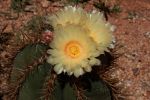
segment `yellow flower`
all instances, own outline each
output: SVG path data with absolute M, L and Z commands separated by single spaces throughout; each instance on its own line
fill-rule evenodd
M 66 72 L 70 75 L 74 74 L 77 78 L 78 77 L 86 72 L 90 72 L 91 70 L 91 66 L 100 64 L 100 61 L 94 57 L 100 56 L 99 55 L 98 51 L 96 50 L 96 46 L 94 41 L 86 34 L 86 31 L 79 26 L 75 25 L 70 25 L 66 27 L 59 27 L 55 32 L 54 38 L 52 42 L 50 44 L 51 49 L 47 50 L 50 55 L 47 60 L 48 62 L 49 63 L 55 65 L 54 68 L 55 72 L 58 74 L 63 73 L 61 72 Z
M 103 54 L 106 49 L 107 51 L 107 48 L 113 45 L 112 43 L 114 40 L 112 33 L 114 30 L 114 26 L 112 25 L 108 22 L 106 22 L 102 13 L 94 11 L 92 13 L 88 13 L 83 10 L 82 8 L 78 8 L 70 6 L 69 7 L 65 7 L 65 9 L 58 12 L 54 15 L 50 17 L 49 18 L 49 19 L 51 23 L 54 28 L 55 29 L 56 29 L 61 26 L 61 27 L 68 26 L 70 24 L 77 25 L 88 31 L 86 33 L 95 41 L 97 45 L 97 49 L 98 49 L 100 54 Z
M 51 49 L 47 51 L 50 55 L 47 60 L 49 64 L 55 65 L 54 69 L 57 74 L 63 73 L 61 72 L 66 72 L 70 75 L 74 74 L 77 78 L 78 77 L 86 72 L 90 72 L 92 69 L 90 68 L 94 65 L 99 65 L 100 61 L 94 57 L 98 57 L 101 53 L 102 54 L 106 51 L 108 47 L 113 47 L 113 37 L 112 33 L 114 30 L 114 28 L 110 23 L 106 22 L 103 16 L 104 15 L 99 12 L 93 11 L 92 13 L 88 13 L 86 12 L 81 8 L 77 8 L 69 6 L 53 15 L 49 17 L 49 21 L 54 28 L 55 35 L 54 33 L 54 39 L 50 44 Z
M 80 25 L 84 25 L 84 22 L 87 16 L 86 15 L 86 14 L 82 8 L 78 8 L 70 6 L 66 7 L 65 6 L 64 10 L 62 10 L 58 12 L 54 15 L 50 16 L 49 18 L 53 27 L 55 28 L 53 29 L 58 28 L 56 27 L 60 25 L 63 26 L 70 24 Z
M 84 27 L 88 29 L 90 31 L 89 34 L 97 44 L 98 48 L 98 49 L 102 55 L 102 52 L 103 54 L 106 49 L 107 51 L 107 48 L 111 45 L 114 40 L 114 38 L 112 34 L 112 31 L 113 33 L 115 27 L 113 26 L 108 22 L 106 22 L 104 18 L 102 13 L 94 11 L 92 13 L 88 14 L 87 15 L 86 25 Z

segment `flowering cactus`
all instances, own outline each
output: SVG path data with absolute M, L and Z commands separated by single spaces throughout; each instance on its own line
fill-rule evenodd
M 104 20 L 103 14 L 99 12 L 94 11 L 90 13 L 85 12 L 82 8 L 78 8 L 69 6 L 65 8 L 65 9 L 58 12 L 54 15 L 49 17 L 50 22 L 51 21 L 53 28 L 54 26 L 55 33 L 54 40 L 50 43 L 50 47 L 53 48 L 47 51 L 50 55 L 47 60 L 49 64 L 55 65 L 54 69 L 57 74 L 59 74 L 62 72 L 66 72 L 70 75 L 74 74 L 77 78 L 78 77 L 86 72 L 91 72 L 92 68 L 90 68 L 94 65 L 100 65 L 101 61 L 96 58 L 97 57 L 102 54 L 104 54 L 104 51 L 106 51 L 110 45 L 111 43 L 112 45 L 113 37 L 112 32 L 114 31 L 114 27 Z
M 40 34 L 41 43 L 38 42 L 33 44 L 29 44 L 23 48 L 21 52 L 17 54 L 14 60 L 14 69 L 12 73 L 11 79 L 13 80 L 14 86 L 9 95 L 9 99 L 14 100 L 12 99 L 25 100 L 35 100 L 39 99 L 46 100 L 88 100 L 86 99 L 95 100 L 111 100 L 111 91 L 108 87 L 106 83 L 101 80 L 99 76 L 100 69 L 99 68 L 103 66 L 103 60 L 99 59 L 102 54 L 104 56 L 105 51 L 109 52 L 109 48 L 111 48 L 113 44 L 114 39 L 112 33 L 114 31 L 114 27 L 110 23 L 106 22 L 103 16 L 100 12 L 93 11 L 92 13 L 85 12 L 82 8 L 78 8 L 69 6 L 57 12 L 53 15 L 47 17 L 46 23 L 50 23 L 53 27 L 54 31 L 46 31 Z

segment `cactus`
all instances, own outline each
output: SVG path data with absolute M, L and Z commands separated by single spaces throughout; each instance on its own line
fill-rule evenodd
M 15 57 L 13 63 L 13 68 L 11 76 L 11 83 L 10 90 L 8 96 L 9 100 L 39 100 L 37 99 L 44 100 L 111 100 L 113 99 L 112 94 L 112 90 L 108 83 L 105 82 L 102 78 L 100 74 L 103 74 L 100 72 L 105 72 L 105 71 L 111 64 L 109 63 L 113 60 L 108 58 L 110 58 L 110 54 L 104 51 L 98 56 L 92 60 L 90 61 L 95 61 L 97 62 L 92 62 L 93 66 L 92 70 L 90 72 L 89 70 L 85 73 L 80 74 L 79 76 L 69 75 L 65 71 L 61 73 L 56 73 L 58 72 L 54 70 L 57 65 L 49 63 L 48 61 L 48 57 L 50 56 L 54 56 L 56 55 L 47 55 L 47 51 L 50 54 L 51 54 L 50 48 L 48 44 L 45 43 L 47 42 L 41 42 L 41 38 L 39 39 L 34 39 L 38 41 L 35 42 L 25 43 L 26 44 Z M 35 31 L 37 35 L 41 36 L 43 31 L 44 29 L 38 33 L 38 29 L 35 28 L 36 27 L 40 29 L 42 28 L 34 25 L 33 23 L 37 20 L 35 18 L 33 22 L 27 24 L 29 25 L 24 28 L 28 30 L 27 31 L 27 33 L 30 29 L 36 36 Z M 68 49 L 69 55 L 70 56 L 76 57 L 76 55 L 71 55 L 79 52 L 73 51 L 77 49 L 72 50 Z M 92 37 L 96 42 L 90 42 L 96 45 L 97 39 L 96 37 Z M 57 24 L 54 28 L 54 33 L 56 29 L 57 31 Z M 102 64 L 97 64 L 98 60 L 100 60 Z M 104 26 L 109 27 L 108 23 Z M 75 27 L 79 33 L 78 28 L 78 27 Z M 87 40 L 91 39 L 91 36 L 89 39 L 87 36 Z M 25 34 L 28 35 L 32 35 L 30 34 Z M 34 27 L 34 28 L 30 28 L 30 27 Z M 70 27 L 70 28 L 74 27 L 74 26 Z M 47 36 L 49 35 L 45 35 L 43 36 Z M 78 45 L 74 45 L 77 46 L 78 48 Z M 61 29 L 59 25 L 59 28 Z M 67 27 L 63 28 L 64 29 Z M 89 49 L 92 50 L 94 49 Z
M 44 84 L 48 85 L 45 80 L 49 80 L 52 82 L 54 81 L 51 79 L 53 69 L 52 66 L 43 60 L 43 62 L 38 62 L 38 64 L 34 63 L 38 60 L 43 58 L 40 58 L 44 55 L 43 52 L 45 52 L 47 48 L 45 45 L 41 44 L 29 44 L 19 53 L 17 55 L 14 60 L 14 69 L 12 73 L 12 82 L 15 83 L 15 87 L 20 86 L 18 89 L 18 94 L 14 94 L 12 95 L 12 99 L 16 98 L 19 100 L 35 100 L 39 99 L 44 100 L 47 98 L 45 93 L 43 91 L 49 87 L 44 87 Z M 61 74 L 57 76 L 52 86 L 48 86 L 52 89 L 52 91 L 48 91 L 46 92 L 51 92 L 47 100 L 78 100 L 76 99 L 81 97 L 83 93 L 83 100 L 89 99 L 92 100 L 100 100 L 98 99 L 107 100 L 111 100 L 111 91 L 105 83 L 99 78 L 97 74 L 93 74 L 96 72 L 91 72 L 93 73 L 88 73 L 79 78 L 76 78 L 72 76 L 69 77 L 69 76 L 65 74 Z M 81 87 L 84 91 L 80 91 L 80 89 L 76 89 Z M 20 72 L 21 74 L 19 78 L 18 79 L 19 74 Z M 18 81 L 18 80 L 23 82 L 19 83 Z M 24 77 L 26 77 L 22 80 L 20 80 Z M 47 78 L 47 77 L 51 77 L 48 79 Z

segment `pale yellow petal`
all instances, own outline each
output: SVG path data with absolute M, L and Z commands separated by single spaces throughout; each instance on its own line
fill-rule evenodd
M 92 70 L 91 66 L 87 66 L 83 69 L 87 72 L 91 72 Z
M 54 66 L 54 71 L 58 74 L 59 74 L 63 71 L 63 67 L 62 64 L 58 64 Z
M 84 72 L 82 68 L 76 68 L 74 71 L 75 78 L 76 76 L 78 79 L 79 76 L 84 74 Z

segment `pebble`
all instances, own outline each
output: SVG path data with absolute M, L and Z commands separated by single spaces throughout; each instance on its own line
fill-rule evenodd
M 28 12 L 35 12 L 35 10 L 36 6 L 30 5 L 31 6 L 26 6 L 24 10 Z
M 145 35 L 146 37 L 150 38 L 150 32 L 146 32 Z
M 43 8 L 47 8 L 49 6 L 50 2 L 47 0 L 42 0 L 41 3 L 41 4 Z

